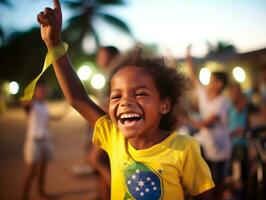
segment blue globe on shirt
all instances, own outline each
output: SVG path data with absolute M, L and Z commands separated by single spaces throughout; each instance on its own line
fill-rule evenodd
M 137 162 L 134 162 L 125 169 L 125 180 L 127 189 L 129 193 L 128 195 L 127 193 L 124 199 L 131 199 L 132 197 L 136 200 L 160 200 L 162 197 L 162 193 L 161 180 L 159 176 L 145 165 L 141 163 Z

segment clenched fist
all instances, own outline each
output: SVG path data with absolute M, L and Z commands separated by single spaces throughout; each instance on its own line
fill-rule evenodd
M 53 9 L 48 7 L 43 10 L 45 11 L 40 12 L 37 16 L 37 20 L 41 26 L 41 36 L 47 47 L 49 49 L 57 45 L 62 42 L 61 38 L 62 20 L 62 15 L 61 6 L 59 0 L 54 0 L 54 7 Z

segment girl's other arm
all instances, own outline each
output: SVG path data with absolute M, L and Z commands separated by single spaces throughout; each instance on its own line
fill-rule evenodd
M 194 200 L 214 200 L 213 194 L 214 192 L 214 188 L 211 189 L 206 191 L 198 195 L 193 197 Z
M 66 98 L 71 105 L 92 125 L 93 125 L 99 117 L 105 114 L 105 112 L 91 100 L 88 96 L 84 87 L 82 83 L 79 79 L 74 70 L 67 54 L 53 62 L 54 69 L 61 88 Z M 49 49 L 53 48 L 62 42 L 61 37 L 62 19 L 62 15 L 61 8 L 59 0 L 54 0 L 54 9 L 50 8 L 45 8 L 44 11 L 39 13 L 37 17 L 38 22 L 41 26 L 41 36 L 47 47 Z

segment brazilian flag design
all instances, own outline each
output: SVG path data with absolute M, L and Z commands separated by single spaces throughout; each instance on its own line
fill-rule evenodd
M 124 200 L 161 200 L 163 195 L 161 178 L 152 170 L 148 167 L 142 163 L 137 162 L 133 162 L 125 168 L 124 175 L 127 192 L 124 197 Z

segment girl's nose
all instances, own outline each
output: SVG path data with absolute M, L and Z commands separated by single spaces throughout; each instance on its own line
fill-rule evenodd
M 125 97 L 122 99 L 121 106 L 132 106 L 134 103 L 132 99 L 128 97 Z

